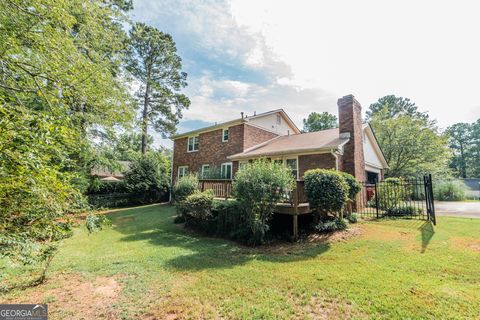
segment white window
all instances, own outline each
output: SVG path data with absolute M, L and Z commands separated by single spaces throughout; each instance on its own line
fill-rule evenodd
M 210 165 L 208 164 L 203 164 L 201 170 L 201 177 L 205 179 L 209 177 L 210 169 Z
M 292 174 L 295 178 L 296 179 L 298 179 L 298 162 L 297 158 L 278 158 L 276 159 L 272 159 L 272 160 L 275 164 L 279 164 L 285 166 L 291 170 Z
M 232 179 L 232 164 L 231 162 L 229 163 L 223 163 L 221 166 L 221 175 L 222 179 Z
M 178 167 L 178 178 L 180 178 L 188 174 L 188 166 L 182 166 Z
M 280 125 L 281 123 L 281 115 L 277 114 L 276 119 L 277 124 Z
M 227 142 L 229 138 L 229 129 L 227 128 L 228 129 L 223 129 L 222 132 L 222 142 Z
M 188 142 L 187 151 L 190 152 L 197 151 L 199 147 L 199 137 L 197 136 L 193 136 L 195 137 L 190 137 L 188 138 Z
M 297 158 L 293 158 L 289 159 L 286 159 L 285 163 L 288 168 L 290 168 L 291 171 L 293 176 L 296 178 L 294 179 L 298 179 L 298 163 Z

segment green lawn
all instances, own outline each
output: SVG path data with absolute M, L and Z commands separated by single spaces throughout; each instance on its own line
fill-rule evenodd
M 11 293 L 3 298 L 10 302 L 48 302 L 51 319 L 75 318 L 75 312 L 94 312 L 96 318 L 137 318 L 141 315 L 148 319 L 211 318 L 257 319 L 261 318 L 334 319 L 354 318 L 397 319 L 480 318 L 480 220 L 439 217 L 436 228 L 422 221 L 400 220 L 358 223 L 354 237 L 317 243 L 285 244 L 252 249 L 221 239 L 203 237 L 187 231 L 180 225 L 173 224 L 174 208 L 167 206 L 150 206 L 112 213 L 113 227 L 89 236 L 84 227 L 76 230 L 74 236 L 64 242 L 50 269 L 48 281 L 41 286 Z

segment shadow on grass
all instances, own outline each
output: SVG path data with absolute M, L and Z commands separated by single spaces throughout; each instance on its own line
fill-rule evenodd
M 331 247 L 327 241 L 313 244 L 297 243 L 281 243 L 255 247 L 247 247 L 232 241 L 221 238 L 208 237 L 187 229 L 173 223 L 174 211 L 167 207 L 157 207 L 155 208 L 147 208 L 141 211 L 126 211 L 112 215 L 113 228 L 125 235 L 121 240 L 125 242 L 140 241 L 146 241 L 151 244 L 161 247 L 180 248 L 182 252 L 187 252 L 187 254 L 179 254 L 163 263 L 166 267 L 181 271 L 197 271 L 216 268 L 222 269 L 229 268 L 244 264 L 251 260 L 260 260 L 270 262 L 288 262 L 311 259 L 326 252 Z
M 418 229 L 421 233 L 421 238 L 422 244 L 421 253 L 425 252 L 435 232 L 431 221 L 425 221 Z

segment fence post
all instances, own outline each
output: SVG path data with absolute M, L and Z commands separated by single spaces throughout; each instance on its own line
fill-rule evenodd
M 375 199 L 376 215 L 377 220 L 379 217 L 379 202 L 377 190 L 377 182 L 376 180 L 374 184 L 375 190 Z
M 429 185 L 431 200 L 431 216 L 433 224 L 436 225 L 436 219 L 434 202 L 433 185 L 432 176 L 430 173 L 428 177 L 429 179 Z

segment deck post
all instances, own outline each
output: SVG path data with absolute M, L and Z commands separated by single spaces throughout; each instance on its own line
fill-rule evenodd
M 295 242 L 298 238 L 298 208 L 299 204 L 298 187 L 298 183 L 297 186 L 293 192 L 293 236 Z

